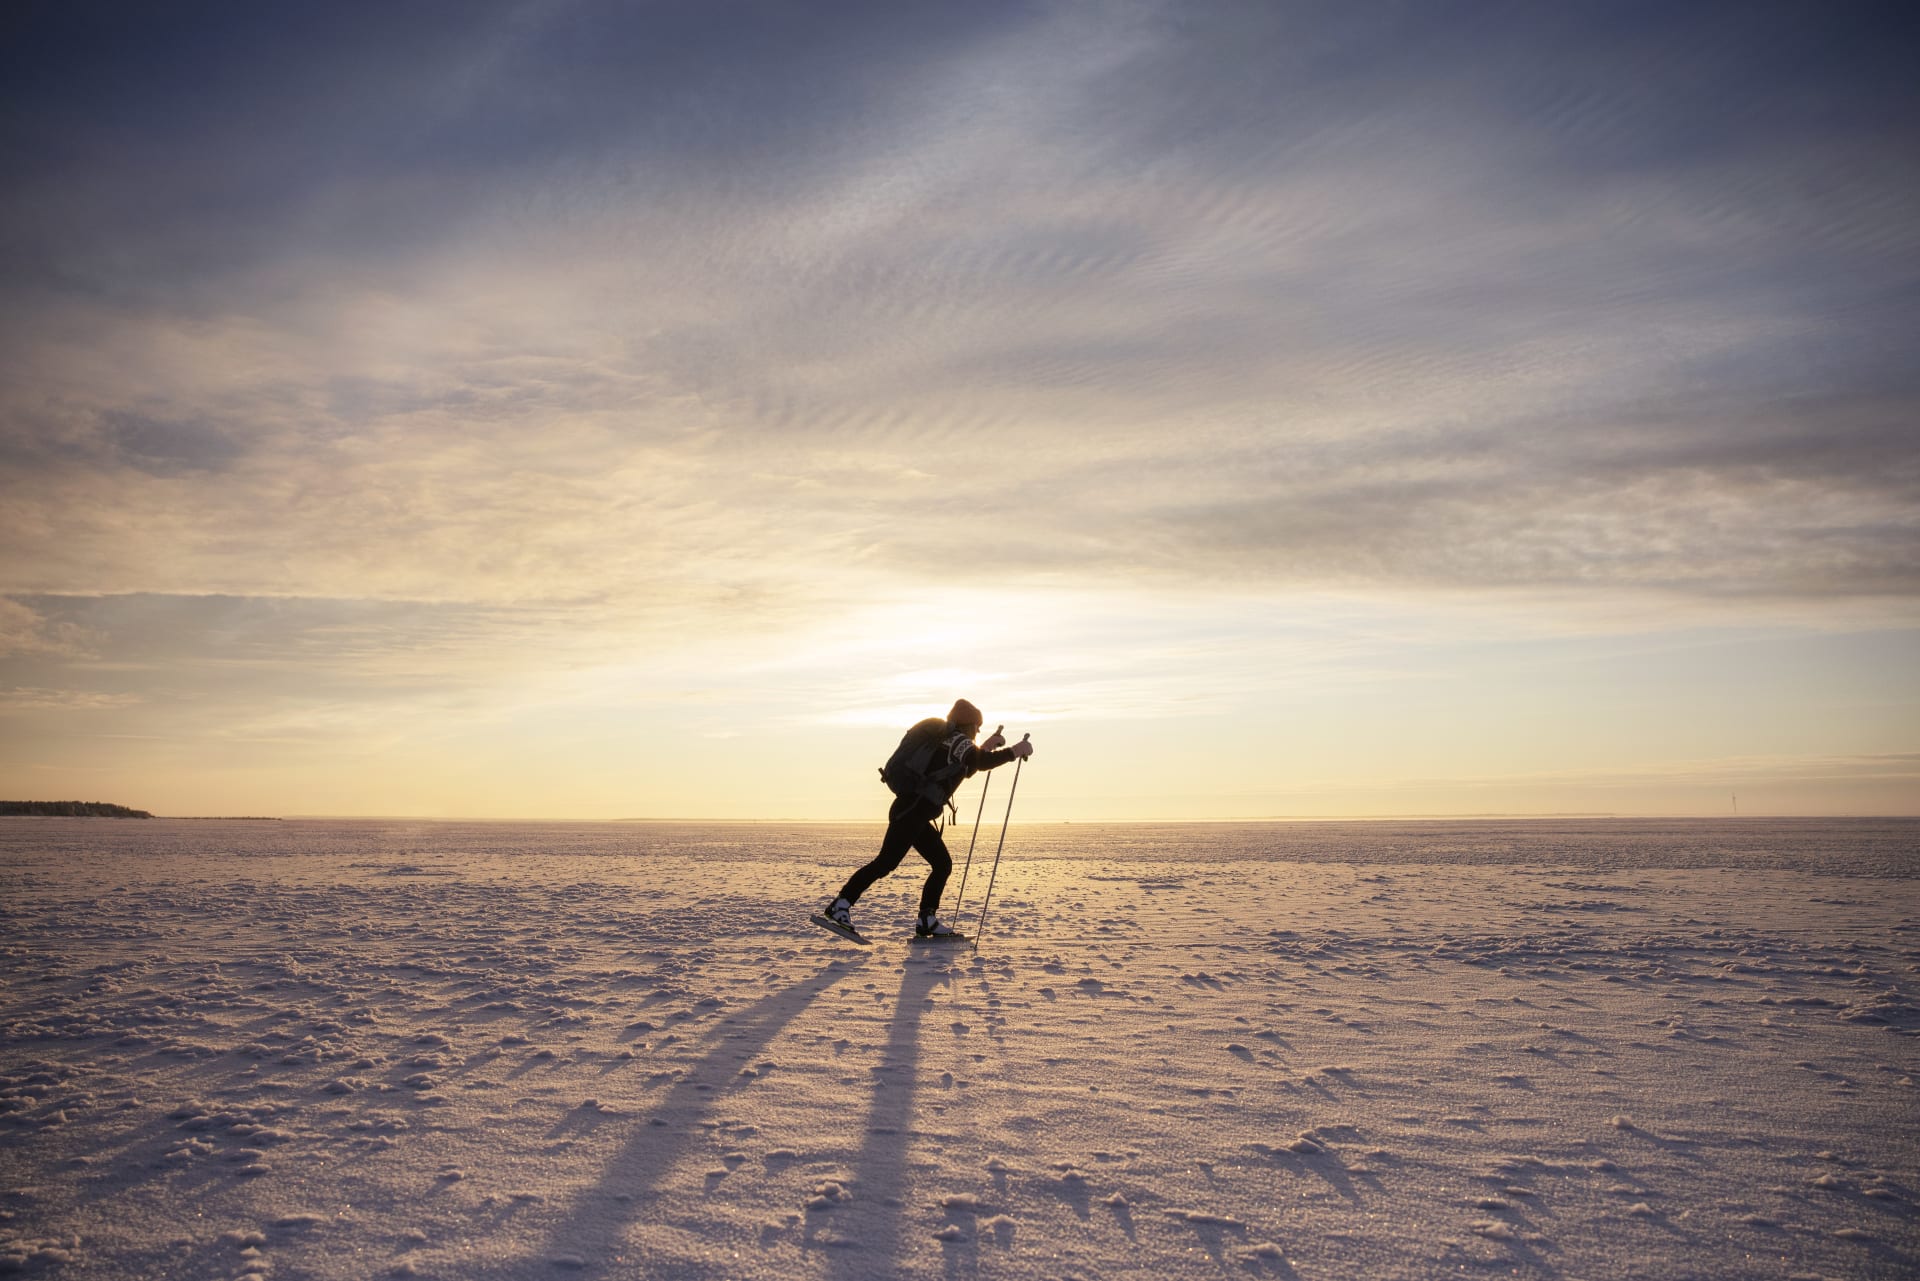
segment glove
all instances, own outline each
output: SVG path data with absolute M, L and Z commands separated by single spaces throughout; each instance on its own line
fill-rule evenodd
M 1030 741 L 1024 740 L 1013 746 L 1010 750 L 1012 755 L 1015 759 L 1022 760 L 1029 758 L 1033 752 L 1033 747 Z
M 1006 741 L 1002 732 L 998 729 L 981 744 L 982 750 L 992 751 L 1004 746 Z

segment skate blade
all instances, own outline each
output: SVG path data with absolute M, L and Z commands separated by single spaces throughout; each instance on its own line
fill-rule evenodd
M 833 933 L 849 940 L 861 946 L 871 946 L 870 941 L 850 927 L 844 926 L 821 913 L 812 913 L 809 918 L 812 922 Z

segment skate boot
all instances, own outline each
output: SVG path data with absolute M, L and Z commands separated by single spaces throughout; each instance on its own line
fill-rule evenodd
M 812 922 L 863 947 L 869 945 L 869 941 L 854 929 L 851 922 L 851 904 L 843 897 L 837 897 L 821 911 L 810 915 Z
M 950 939 L 960 937 L 955 931 L 935 915 L 923 915 L 916 920 L 915 937 L 923 939 Z

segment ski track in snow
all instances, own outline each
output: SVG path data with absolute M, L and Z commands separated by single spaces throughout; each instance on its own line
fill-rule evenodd
M 864 838 L 795 860 L 657 852 L 634 858 L 436 848 L 431 836 L 360 859 L 194 852 L 191 832 L 144 857 L 89 855 L 33 838 L 96 828 L 7 829 L 0 875 L 0 1272 L 64 1278 L 1035 1277 L 1908 1277 L 1919 1259 L 1920 880 L 1791 870 L 1578 866 L 1015 858 L 1003 864 L 980 951 L 906 942 L 919 873 L 909 862 L 856 909 L 871 951 L 835 940 L 805 918 L 867 850 Z

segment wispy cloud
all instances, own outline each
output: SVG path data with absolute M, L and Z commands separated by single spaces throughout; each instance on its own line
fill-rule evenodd
M 23 602 L 0 597 L 0 658 L 76 658 L 88 656 L 91 633 L 84 627 L 52 618 Z
M 134 695 L 75 690 L 17 687 L 0 691 L 0 716 L 10 712 L 39 712 L 44 711 L 77 712 L 103 711 L 127 707 L 142 701 Z
M 635 596 L 727 606 L 850 561 L 910 579 L 922 565 L 924 513 L 994 522 L 942 570 L 964 579 L 1064 571 L 1123 579 L 1144 567 L 1238 584 L 1659 589 L 1690 596 L 1912 597 L 1919 492 L 1906 426 L 1919 404 L 1898 333 L 1914 315 L 1894 283 L 1917 270 L 1914 167 L 1900 117 L 1871 117 L 1879 58 L 1845 20 L 1808 26 L 1777 12 L 1726 30 L 1695 16 L 1637 29 L 1598 14 L 1332 20 L 1268 7 L 1105 16 L 1074 8 L 839 14 L 805 35 L 766 12 L 754 24 L 563 5 L 476 14 L 420 68 L 345 36 L 274 54 L 292 97 L 268 98 L 258 73 L 222 70 L 204 101 L 283 113 L 284 132 L 236 128 L 224 113 L 135 120 L 135 83 L 81 110 L 91 142 L 73 161 L 21 165 L 9 231 L 49 268 L 12 279 L 6 339 L 23 371 L 6 398 L 8 591 L 162 591 L 498 602 Z M 107 162 L 147 137 L 178 170 L 131 221 L 131 194 L 157 177 Z M 362 88 L 347 113 L 299 111 L 349 65 Z M 1796 70 L 1778 59 L 1812 39 L 1820 55 Z M 91 71 L 124 69 L 109 45 Z

